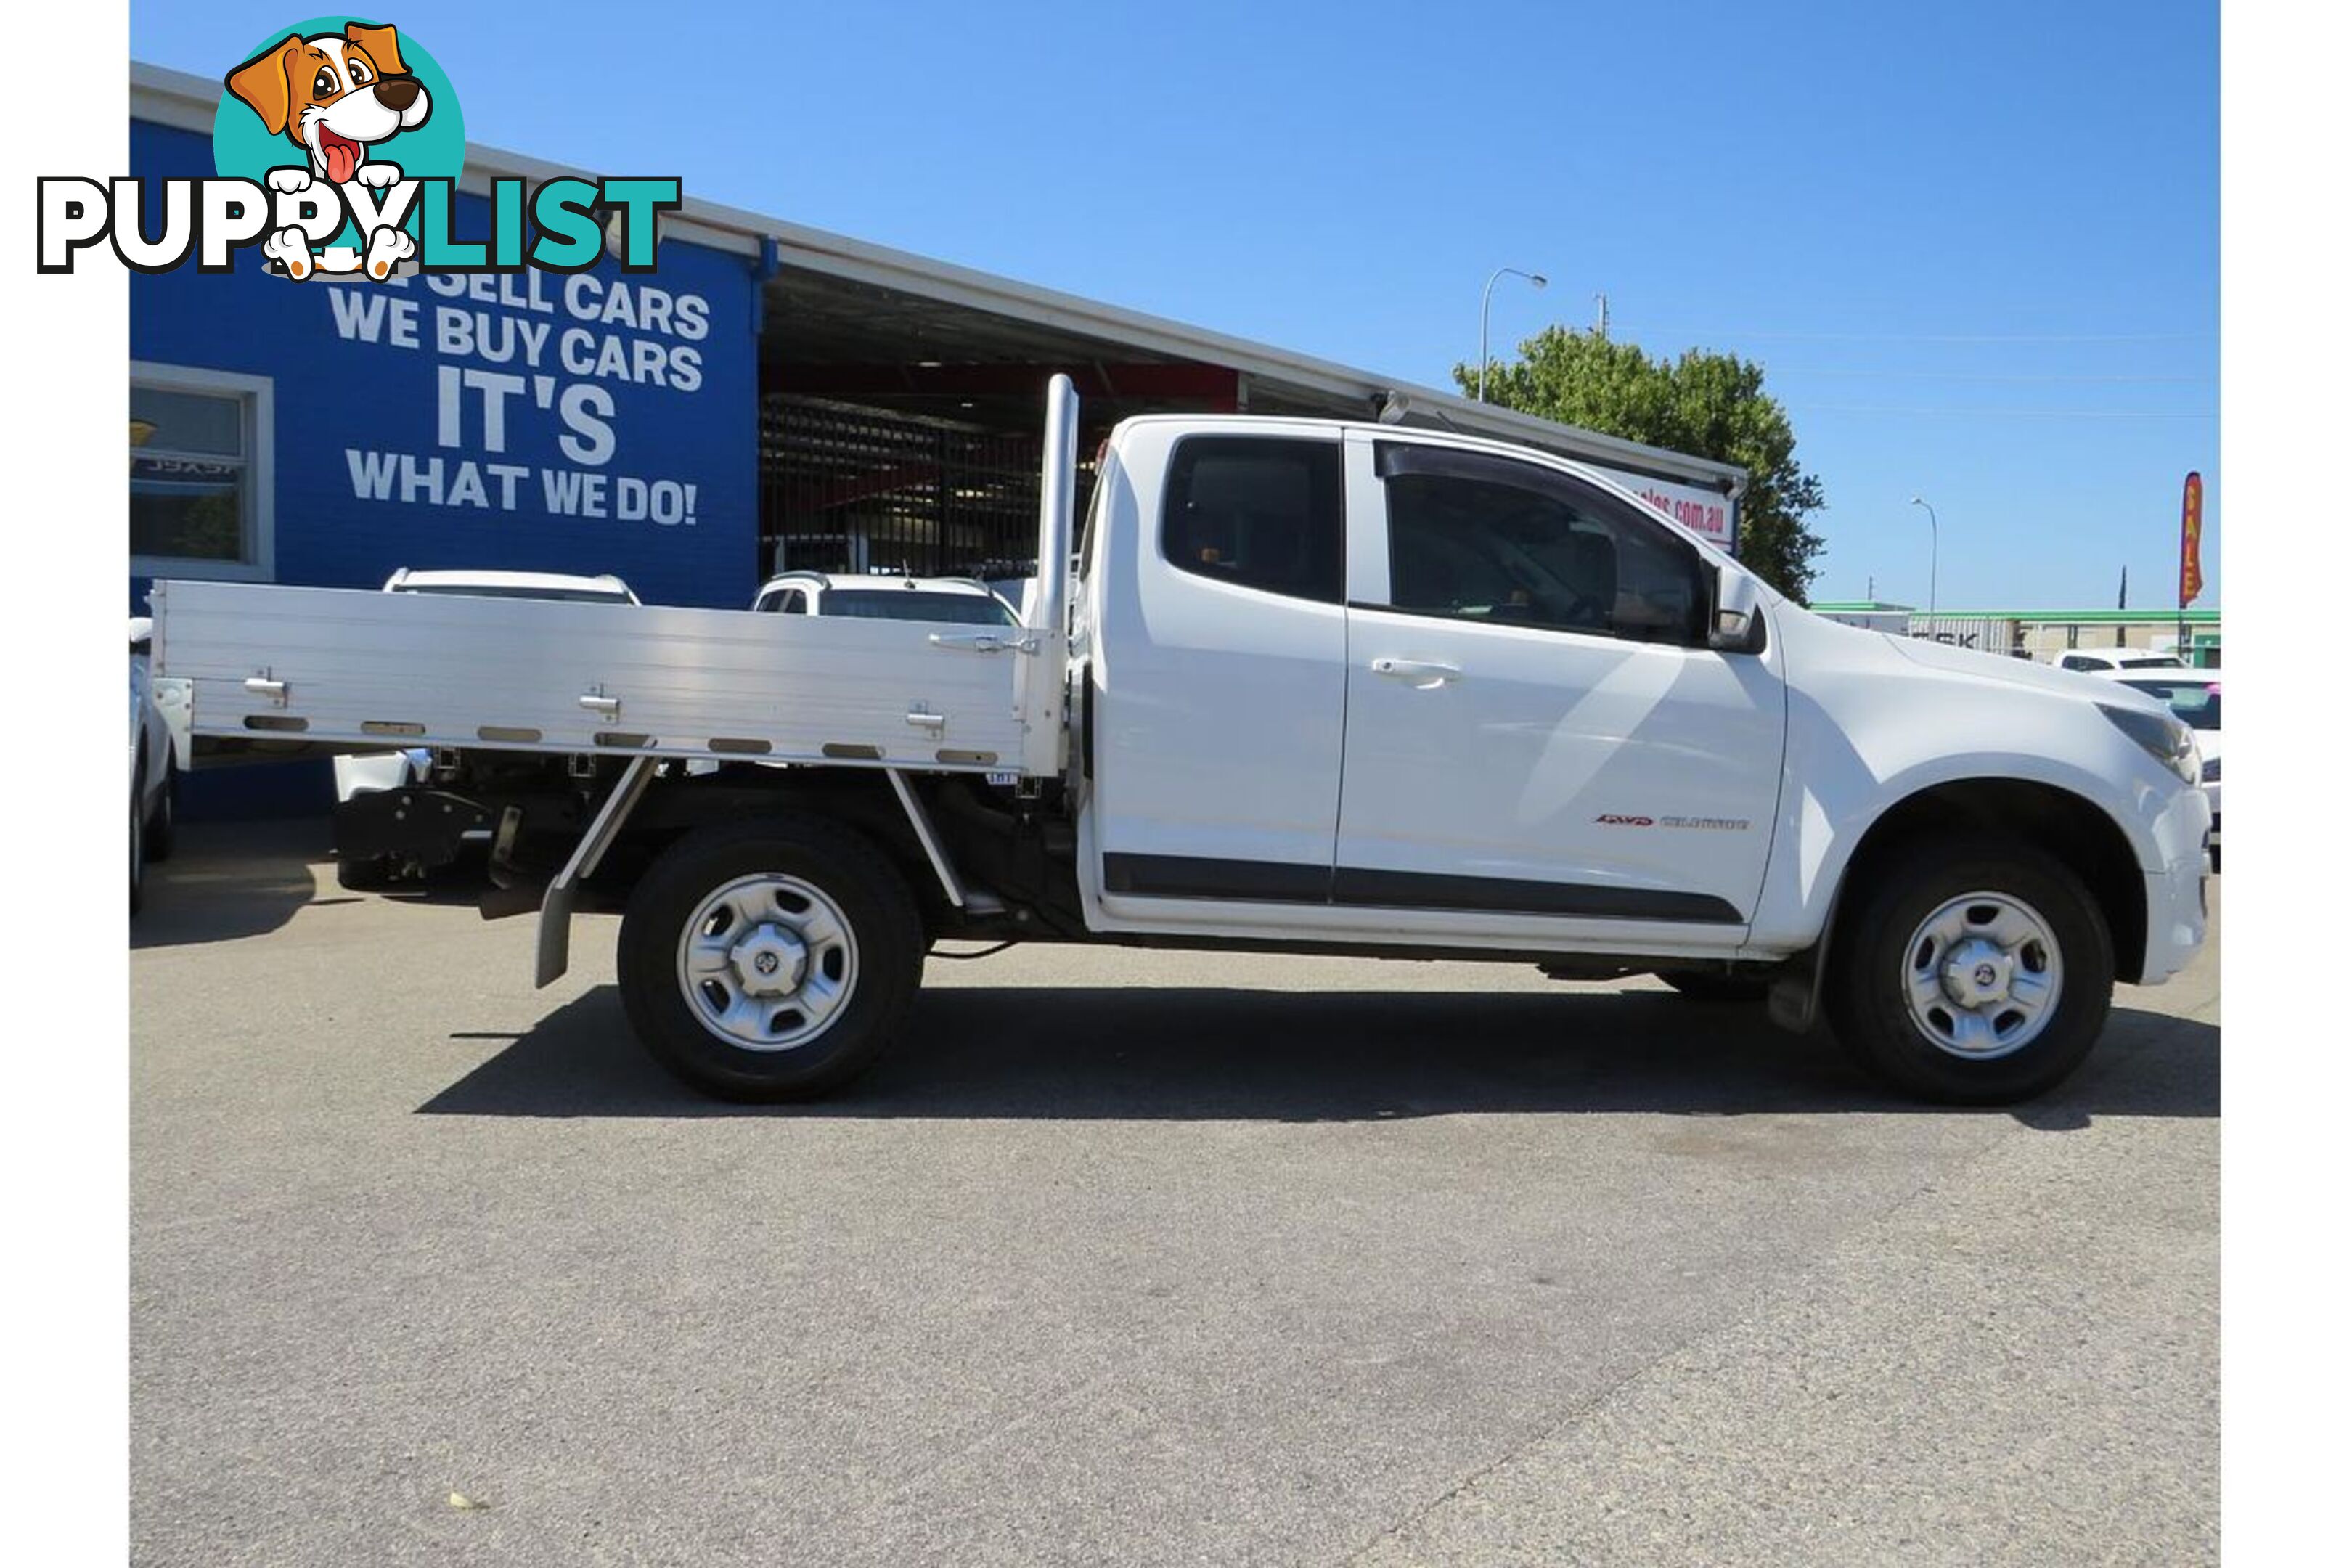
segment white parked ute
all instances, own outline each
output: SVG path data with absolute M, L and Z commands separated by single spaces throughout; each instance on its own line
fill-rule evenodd
M 2202 942 L 2205 810 L 2189 731 L 2156 702 L 2104 680 L 1832 624 L 1809 614 L 1620 489 L 1568 459 L 1449 432 L 1259 416 L 1150 416 L 1120 423 L 1103 449 L 1076 584 L 1048 574 L 1026 625 L 982 628 L 851 617 L 473 601 L 206 583 L 159 585 L 158 669 L 188 684 L 196 735 L 350 746 L 388 731 L 508 759 L 508 783 L 459 800 L 415 791 L 412 821 L 491 820 L 506 904 L 540 910 L 539 982 L 564 972 L 571 910 L 590 896 L 623 901 L 617 973 L 626 1013 L 646 1047 L 678 1076 L 719 1096 L 774 1100 L 822 1093 L 867 1066 L 899 1029 L 934 942 L 987 938 L 1532 962 L 1565 977 L 1654 972 L 1700 995 L 1762 992 L 1784 1026 L 1826 1021 L 1860 1058 L 1912 1094 L 1955 1102 L 2008 1102 L 2055 1085 L 2093 1048 L 2117 980 L 2153 984 L 2176 972 Z M 1038 559 L 1067 558 L 1077 399 L 1059 376 L 1050 391 Z
M 2203 791 L 2208 800 L 2210 821 L 2208 841 L 2214 870 L 2221 869 L 2221 829 L 2222 745 L 2221 670 L 2216 668 L 2170 669 L 2126 668 L 2105 673 L 2106 677 L 2166 704 L 2175 716 L 2190 727 L 2199 753 Z

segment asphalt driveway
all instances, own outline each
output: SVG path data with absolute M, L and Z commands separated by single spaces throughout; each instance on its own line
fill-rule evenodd
M 628 1040 L 612 981 L 609 919 L 581 921 L 571 977 L 534 994 L 528 920 L 485 923 L 461 899 L 354 897 L 334 888 L 318 826 L 189 829 L 133 932 L 131 1544 L 141 1563 L 2199 1563 L 2217 1556 L 2219 935 L 2188 976 L 2121 996 L 2108 1038 L 2074 1085 L 2018 1112 L 1935 1112 L 1895 1102 L 1853 1076 L 1832 1047 L 1641 983 L 1562 986 L 1518 967 L 1037 948 L 930 967 L 913 1039 L 849 1096 L 812 1108 L 756 1112 L 700 1100 L 657 1073 Z

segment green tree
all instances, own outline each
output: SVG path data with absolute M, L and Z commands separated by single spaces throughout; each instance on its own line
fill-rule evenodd
M 1751 481 L 1738 506 L 1737 553 L 1743 563 L 1801 603 L 1806 598 L 1822 542 L 1804 520 L 1825 504 L 1820 480 L 1796 462 L 1794 433 L 1783 405 L 1763 390 L 1763 367 L 1732 354 L 1687 350 L 1678 360 L 1651 359 L 1637 345 L 1555 325 L 1521 343 L 1517 361 L 1489 366 L 1487 400 L 1534 416 L 1672 450 L 1739 465 Z M 1453 375 L 1465 394 L 1475 392 L 1477 367 L 1457 363 Z

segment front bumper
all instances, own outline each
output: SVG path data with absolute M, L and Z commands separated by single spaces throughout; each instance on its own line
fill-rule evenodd
M 2206 846 L 2210 812 L 2201 791 L 2183 791 L 2180 808 L 2204 819 L 2195 832 L 2166 835 L 2177 847 L 2162 871 L 2147 872 L 2147 939 L 2139 982 L 2144 984 L 2160 984 L 2189 964 L 2203 943 L 2207 927 L 2205 879 L 2208 867 Z

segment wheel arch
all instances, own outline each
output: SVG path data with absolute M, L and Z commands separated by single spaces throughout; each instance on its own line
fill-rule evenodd
M 2146 963 L 2148 910 L 2146 878 L 2125 829 L 2102 807 L 2078 793 L 2048 783 L 2013 778 L 1978 777 L 1938 783 L 1916 790 L 1879 815 L 1864 831 L 1841 875 L 1841 887 L 1853 885 L 1906 846 L 1951 833 L 1993 831 L 2012 834 L 2059 861 L 2082 880 L 2102 912 L 2115 949 L 2117 979 L 2137 984 Z
M 648 860 L 701 826 L 785 815 L 827 817 L 859 834 L 884 856 L 903 879 L 928 928 L 935 931 L 951 922 L 954 912 L 885 773 L 876 769 L 808 767 L 772 771 L 743 763 L 717 776 L 672 781 L 669 788 L 651 793 L 632 821 L 632 831 Z

